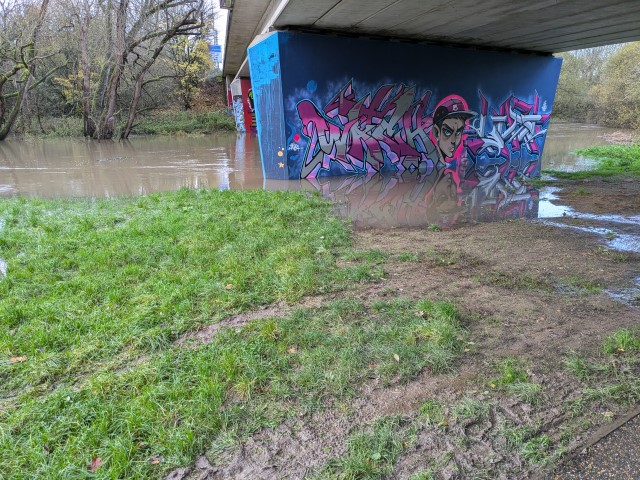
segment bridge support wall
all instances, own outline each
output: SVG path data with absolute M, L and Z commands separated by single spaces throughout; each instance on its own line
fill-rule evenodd
M 552 108 L 562 60 L 549 56 L 489 51 L 464 48 L 292 32 L 274 32 L 250 45 L 248 54 L 260 147 L 265 177 L 269 179 L 309 179 L 326 175 L 357 174 L 373 172 L 416 175 L 430 178 L 436 184 L 446 179 L 447 189 L 459 192 L 465 186 L 473 187 L 499 179 L 525 179 L 538 176 L 541 166 L 541 157 Z

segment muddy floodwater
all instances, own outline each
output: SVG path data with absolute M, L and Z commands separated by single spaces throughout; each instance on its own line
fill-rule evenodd
M 11 140 L 0 142 L 0 196 L 85 197 L 105 197 L 143 194 L 186 187 L 201 187 L 227 189 L 327 189 L 307 182 L 284 182 L 264 181 L 257 142 L 254 136 L 223 133 L 198 137 L 137 137 L 127 141 L 90 141 L 82 139 L 45 139 Z M 555 124 L 550 127 L 544 151 L 544 167 L 559 170 L 578 170 L 590 167 L 590 161 L 573 154 L 576 149 L 595 144 L 605 143 L 616 131 L 594 126 L 575 124 Z M 368 180 L 368 185 L 385 182 L 381 177 Z M 336 187 L 343 182 L 333 181 Z
M 12 140 L 0 142 L 0 196 L 81 197 L 106 197 L 138 195 L 187 187 L 194 188 L 294 190 L 317 191 L 335 203 L 337 212 L 352 219 L 357 228 L 423 227 L 433 225 L 446 228 L 455 224 L 507 218 L 549 218 L 566 216 L 572 212 L 554 204 L 552 198 L 531 187 L 493 175 L 484 176 L 478 186 L 455 201 L 450 199 L 436 200 L 429 193 L 432 185 L 417 174 L 327 177 L 300 181 L 264 181 L 256 137 L 248 134 L 225 133 L 198 137 L 138 137 L 124 142 L 108 141 L 99 142 L 80 139 L 46 139 Z M 577 148 L 619 140 L 626 133 L 594 126 L 558 123 L 550 126 L 544 151 L 543 168 L 559 170 L 577 170 L 589 168 L 591 161 L 574 154 Z

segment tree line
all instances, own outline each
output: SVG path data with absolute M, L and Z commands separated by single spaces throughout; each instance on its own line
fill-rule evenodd
M 610 127 L 640 129 L 640 41 L 623 45 L 616 45 L 586 49 L 572 52 L 562 53 L 563 63 L 554 106 L 554 117 L 562 119 L 590 123 L 595 123 Z
M 83 135 L 95 139 L 128 138 L 139 114 L 155 108 L 178 104 L 188 109 L 203 77 L 213 69 L 206 39 L 215 17 L 209 2 L 202 0 L 0 0 L 0 140 L 5 140 L 20 117 L 25 124 L 37 123 L 48 117 L 82 117 Z

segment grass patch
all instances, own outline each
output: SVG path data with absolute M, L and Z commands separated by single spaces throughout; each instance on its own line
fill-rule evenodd
M 603 291 L 603 287 L 601 283 L 577 276 L 571 276 L 569 277 L 564 277 L 559 279 L 557 283 L 557 289 L 564 293 L 578 295 L 592 295 L 600 293 Z
M 409 262 L 416 263 L 421 260 L 420 259 L 421 255 L 417 252 L 404 252 L 397 254 L 396 258 L 398 261 L 405 262 Z
M 425 402 L 421 405 L 420 412 L 420 417 L 424 420 L 427 425 L 437 425 L 445 423 L 446 418 L 444 410 L 444 405 L 436 400 L 430 400 Z
M 182 349 L 172 343 L 183 332 L 235 313 L 279 300 L 294 301 L 307 293 L 348 288 L 353 282 L 376 278 L 379 266 L 368 263 L 379 255 L 357 256 L 363 263 L 343 268 L 335 266 L 342 253 L 352 248 L 348 229 L 329 213 L 330 204 L 301 193 L 194 191 L 183 190 L 132 199 L 55 201 L 17 199 L 0 201 L 0 249 L 9 266 L 6 277 L 0 280 L 0 380 L 0 463 L 6 478 L 72 478 L 89 476 L 88 466 L 94 458 L 102 459 L 98 475 L 111 478 L 159 478 L 175 467 L 187 465 L 210 444 L 223 444 L 304 410 L 318 408 L 332 400 L 353 394 L 357 385 L 368 378 L 380 378 L 384 382 L 401 382 L 427 367 L 436 372 L 452 371 L 466 337 L 451 304 L 409 301 L 379 302 L 370 310 L 354 300 L 337 301 L 317 310 L 298 310 L 288 317 L 254 322 L 237 331 L 225 329 L 208 344 Z
M 303 334 L 334 341 L 337 337 L 299 327 L 305 313 L 282 322 L 266 321 L 236 332 L 224 332 L 209 345 L 182 352 L 172 343 L 181 333 L 238 312 L 280 300 L 291 302 L 308 293 L 349 287 L 350 282 L 372 277 L 373 265 L 358 265 L 356 272 L 335 266 L 340 251 L 351 247 L 350 234 L 343 222 L 330 215 L 330 205 L 318 198 L 298 193 L 193 191 L 185 190 L 130 199 L 92 200 L 9 199 L 0 201 L 0 251 L 8 264 L 7 275 L 0 280 L 0 460 L 5 478 L 87 477 L 87 464 L 95 457 L 102 458 L 101 474 L 108 477 L 147 478 L 188 463 L 218 434 L 255 429 L 289 412 L 282 404 L 303 390 L 308 398 L 318 399 L 330 392 L 341 392 L 342 378 L 365 378 L 370 369 L 344 374 L 317 367 L 321 360 L 332 364 L 334 351 L 324 350 L 322 355 L 288 353 L 294 343 L 301 351 L 313 340 L 296 337 Z M 335 305 L 316 328 L 334 326 L 338 317 L 349 318 L 362 314 L 361 305 Z M 386 350 L 388 370 L 416 371 L 420 363 L 398 362 Z M 356 328 L 350 340 L 354 346 L 361 331 Z M 283 403 L 266 403 L 265 398 L 282 399 Z
M 539 463 L 546 459 L 549 454 L 550 440 L 547 435 L 541 435 L 543 436 L 535 437 L 523 444 L 520 453 L 525 460 L 530 463 Z
M 535 405 L 541 402 L 543 395 L 542 385 L 530 381 L 525 363 L 514 358 L 506 358 L 497 365 L 498 377 L 492 380 L 490 386 L 493 388 L 499 388 L 505 391 L 507 394 L 515 396 L 527 403 Z
M 553 285 L 547 280 L 533 277 L 529 275 L 517 275 L 509 272 L 505 272 L 497 270 L 488 270 L 483 276 L 479 278 L 480 282 L 486 285 L 492 285 L 510 289 L 524 289 L 528 290 L 553 291 Z
M 487 418 L 489 414 L 491 406 L 488 402 L 475 400 L 467 397 L 454 404 L 451 408 L 451 415 L 454 420 L 481 419 Z
M 164 349 L 184 331 L 240 311 L 279 300 L 294 301 L 310 291 L 344 285 L 338 278 L 345 274 L 335 267 L 334 252 L 350 244 L 349 233 L 342 223 L 330 215 L 328 203 L 302 195 L 184 190 L 133 199 L 103 200 L 3 200 L 0 204 L 0 216 L 5 224 L 0 233 L 0 248 L 8 265 L 7 276 L 0 283 L 0 357 L 27 357 L 28 361 L 14 365 L 11 372 L 1 372 L 2 392 L 70 379 L 99 367 L 106 368 L 133 357 Z
M 564 365 L 567 370 L 576 378 L 583 381 L 587 380 L 591 377 L 593 372 L 591 367 L 585 358 L 575 353 L 564 359 Z
M 523 445 L 534 436 L 538 429 L 528 425 L 517 426 L 512 424 L 508 424 L 503 427 L 501 432 L 506 442 L 507 446 L 510 450 L 518 450 L 522 449 Z
M 566 408 L 576 415 L 582 414 L 592 403 L 601 403 L 613 402 L 626 405 L 632 405 L 640 400 L 640 377 L 637 373 L 640 362 L 640 334 L 636 331 L 625 329 L 620 329 L 602 341 L 602 350 L 606 357 L 592 360 L 588 360 L 581 356 L 573 353 L 564 360 L 565 368 L 577 378 L 586 384 L 580 397 L 566 404 Z
M 606 177 L 630 175 L 640 176 L 640 145 L 606 145 L 604 146 L 594 146 L 583 149 L 577 150 L 576 153 L 585 157 L 591 158 L 597 161 L 596 168 L 589 170 L 576 172 L 544 171 L 558 178 L 569 179 L 582 179 L 596 177 Z
M 158 112 L 152 115 L 139 117 L 134 128 L 134 133 L 139 134 L 204 134 L 222 130 L 229 131 L 235 131 L 235 126 L 234 119 L 228 114 L 226 110 L 197 113 L 190 111 L 176 111 Z
M 614 262 L 621 263 L 627 262 L 633 259 L 631 254 L 626 253 L 611 249 L 601 246 L 595 247 L 595 253 L 598 255 L 608 259 Z
M 624 352 L 633 353 L 640 353 L 640 330 L 633 332 L 627 329 L 620 329 L 605 339 L 603 343 L 603 352 L 607 354 L 626 353 Z
M 580 197 L 581 196 L 587 196 L 592 194 L 593 193 L 582 187 L 580 187 L 573 191 L 571 195 L 574 196 Z
M 411 433 L 404 425 L 403 419 L 399 417 L 386 417 L 376 421 L 368 431 L 352 435 L 347 441 L 347 452 L 342 458 L 331 460 L 315 479 L 381 479 L 392 472 L 394 464 L 400 455 L 406 443 L 411 438 Z

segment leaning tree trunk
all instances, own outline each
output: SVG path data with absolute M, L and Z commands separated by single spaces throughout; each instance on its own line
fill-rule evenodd
M 96 132 L 96 126 L 91 116 L 91 106 L 90 102 L 91 96 L 90 78 L 91 74 L 90 70 L 88 46 L 88 35 L 91 17 L 88 7 L 82 20 L 80 31 L 80 38 L 79 38 L 81 54 L 80 59 L 82 75 L 83 75 L 82 88 L 83 133 L 84 137 L 93 137 Z
M 93 137 L 97 139 L 112 139 L 115 128 L 115 113 L 117 102 L 119 85 L 123 74 L 127 55 L 125 36 L 127 14 L 128 0 L 120 0 L 116 14 L 115 35 L 115 41 L 112 56 L 114 64 L 112 69 L 105 70 L 111 73 L 110 79 L 108 80 L 107 101 L 106 105 L 102 110 L 96 130 Z

